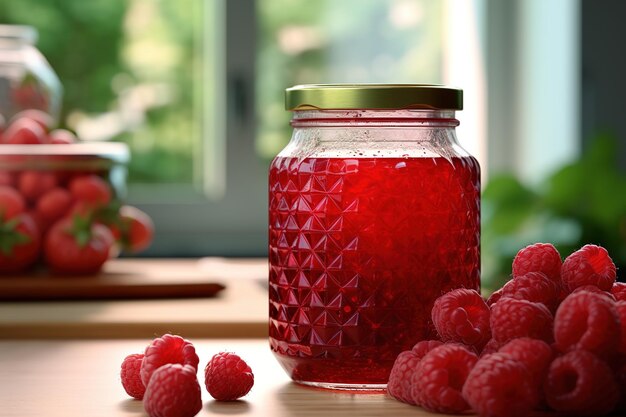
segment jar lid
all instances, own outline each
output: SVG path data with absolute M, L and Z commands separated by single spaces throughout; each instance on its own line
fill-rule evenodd
M 463 110 L 463 93 L 461 89 L 453 88 L 448 86 L 431 84 L 310 84 L 294 86 L 285 90 L 285 108 L 290 111 L 320 109 L 424 109 L 447 110 Z

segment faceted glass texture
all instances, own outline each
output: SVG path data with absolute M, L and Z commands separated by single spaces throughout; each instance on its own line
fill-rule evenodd
M 293 379 L 299 382 L 330 387 L 363 386 L 379 386 L 385 384 L 396 356 L 421 340 L 437 337 L 430 318 L 430 310 L 435 299 L 448 290 L 460 287 L 479 289 L 480 173 L 477 161 L 469 156 L 457 155 L 452 148 L 455 143 L 451 134 L 445 156 L 353 157 L 299 157 L 281 154 L 273 162 L 270 170 L 269 229 L 270 276 L 269 281 L 270 345 L 282 365 Z

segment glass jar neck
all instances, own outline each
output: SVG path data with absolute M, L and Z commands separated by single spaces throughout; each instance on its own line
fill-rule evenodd
M 459 125 L 459 121 L 455 118 L 455 111 L 451 110 L 416 109 L 378 110 L 363 109 L 355 110 L 302 110 L 294 111 L 291 121 L 291 125 L 296 128 L 305 127 L 374 127 L 378 126 L 385 127 L 397 126 L 402 127 L 454 128 Z

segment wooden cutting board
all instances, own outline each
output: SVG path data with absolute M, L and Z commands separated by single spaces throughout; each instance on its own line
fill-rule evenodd
M 144 293 L 138 295 L 141 299 L 70 299 L 66 296 L 69 301 L 44 300 L 0 302 L 0 339 L 121 339 L 144 338 L 149 340 L 160 334 L 169 333 L 182 334 L 189 338 L 268 338 L 268 299 L 267 284 L 267 259 L 230 259 L 216 258 L 194 259 L 124 259 L 110 259 L 105 265 L 103 279 L 130 275 L 146 282 L 164 282 L 177 284 L 190 283 L 225 284 L 226 288 L 210 298 L 197 298 L 201 294 L 195 291 L 191 294 L 194 298 L 147 299 Z M 172 292 L 167 291 L 167 296 L 174 296 Z
M 98 275 L 69 277 L 65 276 L 54 276 L 42 271 L 38 271 L 27 276 L 0 276 L 0 301 L 62 300 L 145 299 L 213 297 L 226 287 L 207 274 L 156 274 L 152 271 L 130 270 L 118 270 L 106 270 Z

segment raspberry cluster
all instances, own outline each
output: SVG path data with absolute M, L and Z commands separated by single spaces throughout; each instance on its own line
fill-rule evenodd
M 143 401 L 145 410 L 150 417 L 193 417 L 202 409 L 201 391 L 197 376 L 199 358 L 192 343 L 176 335 L 165 334 L 161 337 L 154 339 L 146 349 L 144 354 L 132 354 L 126 357 L 122 363 L 120 375 L 123 387 L 130 396 Z M 254 382 L 254 376 L 249 366 L 238 356 L 232 353 L 222 352 L 213 356 L 205 367 L 205 386 L 212 397 L 220 401 L 233 401 L 246 395 L 250 390 Z
M 586 245 L 562 261 L 559 253 L 552 244 L 538 243 L 520 250 L 513 261 L 512 279 L 485 301 L 477 291 L 466 289 L 454 289 L 435 300 L 431 316 L 440 340 L 420 341 L 414 348 L 399 355 L 391 372 L 387 390 L 389 395 L 403 402 L 441 413 L 463 413 L 472 411 L 484 417 L 527 416 L 534 410 L 554 410 L 564 415 L 597 416 L 608 414 L 615 410 L 626 410 L 626 284 L 616 282 L 616 268 L 607 251 L 600 246 Z

